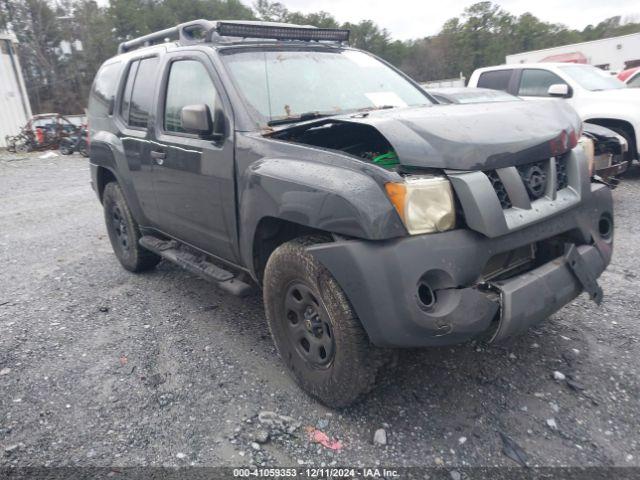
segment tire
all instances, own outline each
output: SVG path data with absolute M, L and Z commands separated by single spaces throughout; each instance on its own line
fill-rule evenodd
M 115 182 L 110 182 L 105 186 L 103 194 L 103 204 L 106 226 L 110 241 L 115 254 L 124 268 L 133 272 L 140 272 L 152 269 L 159 263 L 161 257 L 139 246 L 139 240 L 141 236 L 139 227 L 132 215 L 119 185 Z
M 624 155 L 624 159 L 627 163 L 627 171 L 631 169 L 636 153 L 636 146 L 632 132 L 629 132 L 627 128 L 620 126 L 610 126 L 606 127 L 609 128 L 626 139 L 628 146 L 628 151 Z
M 278 352 L 293 378 L 303 390 L 329 407 L 340 408 L 354 403 L 374 387 L 378 372 L 385 362 L 387 357 L 383 350 L 372 346 L 359 320 L 344 293 L 334 278 L 305 248 L 309 245 L 327 240 L 318 237 L 302 237 L 281 245 L 271 255 L 266 266 L 264 280 L 264 301 L 267 320 L 271 334 Z
M 73 153 L 73 150 L 69 147 L 66 145 L 61 145 L 59 149 L 61 155 L 69 155 Z

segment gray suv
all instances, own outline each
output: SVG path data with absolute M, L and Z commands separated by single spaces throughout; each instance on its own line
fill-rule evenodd
M 410 78 L 378 58 L 347 46 L 349 32 L 272 23 L 198 20 L 120 44 L 118 55 L 103 63 L 93 83 L 89 106 L 91 180 L 104 209 L 107 230 L 115 253 L 124 268 L 136 272 L 152 269 L 163 257 L 211 281 L 228 292 L 244 296 L 257 287 L 262 289 L 267 320 L 274 342 L 291 375 L 305 391 L 334 408 L 348 405 L 371 389 L 392 348 L 448 345 L 477 338 L 499 342 L 536 324 L 586 290 L 597 303 L 603 294 L 596 281 L 611 259 L 613 235 L 612 199 L 608 186 L 589 182 L 594 150 L 585 147 L 580 119 L 567 104 L 511 103 L 439 105 Z

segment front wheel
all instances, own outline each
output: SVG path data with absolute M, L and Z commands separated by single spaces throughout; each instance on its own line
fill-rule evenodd
M 264 303 L 270 331 L 279 354 L 293 377 L 302 389 L 328 406 L 338 408 L 351 404 L 373 388 L 377 374 L 386 359 L 383 351 L 371 345 L 364 329 L 344 293 L 334 278 L 305 248 L 310 245 L 324 240 L 312 237 L 303 237 L 286 243 L 277 248 L 268 260 L 264 278 Z
M 625 127 L 615 126 L 609 128 L 614 131 L 625 139 L 628 145 L 628 149 L 624 156 L 623 160 L 627 162 L 627 172 L 631 169 L 637 150 L 635 141 L 634 136 L 632 130 Z
M 105 186 L 103 194 L 103 204 L 106 226 L 110 241 L 115 254 L 124 268 L 133 272 L 140 272 L 154 268 L 162 258 L 139 245 L 140 230 L 130 211 L 120 187 L 116 182 L 110 182 Z

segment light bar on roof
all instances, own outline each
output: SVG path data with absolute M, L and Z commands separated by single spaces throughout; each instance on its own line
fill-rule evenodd
M 265 38 L 281 40 L 325 41 L 346 42 L 349 40 L 349 30 L 336 29 L 277 26 L 250 24 L 232 23 L 219 22 L 217 26 L 218 35 L 247 38 Z

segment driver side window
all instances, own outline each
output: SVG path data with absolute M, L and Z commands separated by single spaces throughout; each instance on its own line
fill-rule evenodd
M 208 106 L 210 114 L 213 118 L 217 93 L 213 82 L 207 70 L 203 64 L 195 60 L 179 60 L 171 64 L 167 86 L 164 114 L 164 128 L 166 132 L 185 133 L 181 125 L 181 111 L 183 107 L 190 105 L 204 104 Z
M 523 69 L 518 94 L 520 96 L 525 96 L 548 97 L 548 90 L 551 85 L 558 84 L 567 84 L 560 77 L 550 71 L 539 69 Z

